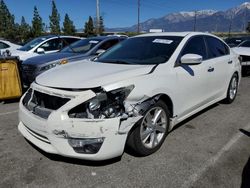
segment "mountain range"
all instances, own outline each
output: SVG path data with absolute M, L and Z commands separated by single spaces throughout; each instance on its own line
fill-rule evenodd
M 193 31 L 193 30 L 206 32 L 227 32 L 230 30 L 233 32 L 238 32 L 245 31 L 248 22 L 250 22 L 250 2 L 246 2 L 238 6 L 225 11 L 207 10 L 202 10 L 191 12 L 185 12 L 171 13 L 159 18 L 152 18 L 140 23 L 140 31 L 144 31 L 147 32 L 151 29 L 161 29 L 165 31 Z M 106 28 L 106 31 L 115 32 L 133 32 L 137 31 L 137 25 L 134 25 L 130 27 L 116 28 Z

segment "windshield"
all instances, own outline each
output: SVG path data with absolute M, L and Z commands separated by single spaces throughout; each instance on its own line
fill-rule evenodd
M 246 41 L 242 42 L 239 46 L 240 47 L 250 47 L 250 41 Z
M 45 37 L 38 37 L 40 38 L 36 38 L 26 44 L 20 48 L 19 49 L 19 50 L 24 51 L 29 51 L 30 50 L 42 42 L 48 39 Z
M 170 36 L 149 36 L 147 37 L 137 37 L 128 39 L 118 44 L 106 52 L 101 55 L 96 61 L 103 63 L 129 64 L 159 64 L 164 63 L 168 61 L 183 38 L 184 37 Z
M 83 39 L 81 40 L 80 40 L 61 50 L 61 52 L 80 53 L 85 53 L 87 52 L 96 46 L 101 40 L 99 39 Z

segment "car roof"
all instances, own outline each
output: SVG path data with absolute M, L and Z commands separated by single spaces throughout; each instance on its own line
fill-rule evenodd
M 134 37 L 149 36 L 175 36 L 184 37 L 188 35 L 203 35 L 214 36 L 208 33 L 200 32 L 160 32 L 158 33 L 149 33 L 136 36 Z
M 102 36 L 90 37 L 86 39 L 98 40 L 102 40 L 101 41 L 103 40 L 110 39 L 125 38 L 126 38 L 126 37 L 113 35 L 111 36 Z
M 49 39 L 52 38 L 79 38 L 81 37 L 74 36 L 60 35 L 43 35 L 45 36 L 36 37 L 39 38 Z

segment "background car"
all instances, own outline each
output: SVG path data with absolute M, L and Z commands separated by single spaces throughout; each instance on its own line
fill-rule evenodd
M 19 56 L 20 60 L 23 61 L 31 57 L 38 56 L 36 55 L 42 54 L 56 52 L 60 50 L 66 46 L 81 39 L 80 37 L 68 36 L 48 35 L 46 36 L 44 36 L 36 38 L 26 44 L 20 48 L 16 50 L 11 51 L 11 54 L 14 56 Z
M 20 102 L 19 109 L 19 123 L 18 128 L 24 137 L 44 151 L 69 157 L 91 160 L 105 160 L 123 155 L 125 144 L 133 151 L 141 156 L 149 155 L 155 152 L 160 148 L 169 132 L 175 125 L 209 106 L 222 100 L 228 103 L 232 103 L 236 97 L 240 80 L 240 63 L 237 55 L 220 39 L 216 36 L 204 33 L 189 32 L 146 34 L 130 38 L 116 45 L 99 56 L 93 61 L 79 61 L 54 68 L 38 76 Z
M 250 40 L 250 37 L 248 36 L 245 36 L 241 37 L 230 37 L 223 40 L 231 47 L 236 47 L 241 43 L 246 40 Z
M 5 52 L 7 51 L 5 50 L 9 50 L 10 52 L 15 50 L 21 47 L 21 46 L 10 42 L 6 40 L 0 39 L 0 55 L 1 55 Z
M 247 40 L 243 42 L 236 47 L 232 48 L 234 52 L 238 54 L 239 56 L 240 54 L 241 59 L 242 63 L 241 61 L 242 69 L 242 75 L 246 75 L 247 73 L 250 69 L 250 40 Z
M 22 71 L 23 81 L 25 85 L 29 86 L 30 83 L 33 82 L 36 76 L 50 69 L 59 65 L 74 61 L 93 58 L 105 51 L 111 47 L 127 38 L 122 36 L 101 36 L 99 37 L 92 37 L 87 39 L 83 39 L 78 41 L 56 53 L 47 54 L 30 58 L 26 60 L 22 63 Z

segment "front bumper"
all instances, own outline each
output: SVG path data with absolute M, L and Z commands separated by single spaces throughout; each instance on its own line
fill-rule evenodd
M 49 153 L 56 154 L 68 157 L 90 160 L 104 160 L 117 157 L 123 154 L 128 132 L 139 118 L 129 118 L 121 122 L 120 117 L 107 119 L 86 119 L 68 118 L 67 112 L 73 105 L 74 101 L 79 101 L 79 97 L 77 97 L 70 101 L 60 108 L 52 112 L 47 119 L 42 118 L 29 111 L 22 103 L 23 97 L 21 100 L 19 107 L 19 122 L 18 129 L 25 138 L 44 151 Z M 94 154 L 89 154 L 77 153 L 70 145 L 68 141 L 69 138 L 83 139 L 104 138 L 104 140 L 98 152 Z M 93 95 L 85 95 L 80 97 L 82 101 L 83 96 L 88 100 Z

